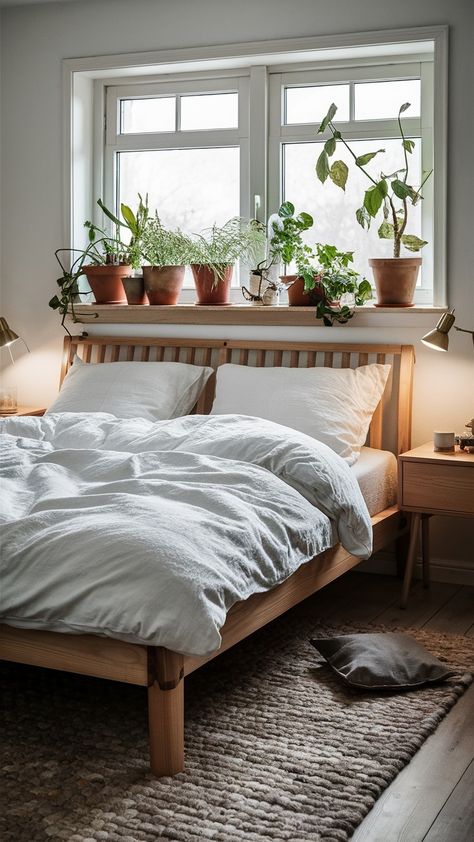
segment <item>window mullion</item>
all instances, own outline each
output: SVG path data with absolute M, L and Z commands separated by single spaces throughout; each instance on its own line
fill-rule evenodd
M 267 68 L 263 66 L 251 67 L 250 77 L 248 110 L 249 116 L 249 195 L 250 204 L 249 215 L 253 215 L 255 211 L 255 196 L 260 196 L 259 215 L 259 221 L 265 222 L 267 215 L 267 171 L 268 163 L 267 159 L 268 149 L 268 79 Z
M 175 101 L 175 126 L 176 132 L 181 132 L 181 96 L 176 94 Z

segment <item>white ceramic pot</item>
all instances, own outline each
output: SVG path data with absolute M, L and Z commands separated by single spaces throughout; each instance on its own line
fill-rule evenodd
M 263 294 L 267 286 L 267 281 L 260 275 L 250 271 L 249 280 L 249 286 L 248 288 L 251 295 L 256 297 L 250 303 L 253 305 L 261 306 Z

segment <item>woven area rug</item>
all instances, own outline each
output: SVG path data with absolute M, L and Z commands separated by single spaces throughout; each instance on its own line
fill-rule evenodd
M 470 683 L 473 640 L 418 631 L 410 632 L 432 652 L 457 669 L 459 674 L 444 684 L 406 693 L 372 693 L 352 691 L 341 685 L 308 642 L 309 637 L 375 629 L 324 625 L 312 616 L 310 600 L 304 609 L 291 612 L 186 680 L 186 773 L 157 781 L 148 772 L 146 709 L 146 692 L 140 688 L 14 665 L 2 665 L 3 696 L 1 732 L 0 837 L 4 842 L 38 842 L 42 840 L 148 842 L 154 840 L 236 842 L 288 840 L 292 842 L 341 842 L 348 839 L 384 789 L 415 753 Z

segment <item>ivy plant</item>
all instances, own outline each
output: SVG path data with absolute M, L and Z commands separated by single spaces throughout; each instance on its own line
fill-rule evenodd
M 354 307 L 362 305 L 372 297 L 372 289 L 369 281 L 361 276 L 352 268 L 353 258 L 353 252 L 340 252 L 335 245 L 316 243 L 314 249 L 310 249 L 310 255 L 306 255 L 304 262 L 300 263 L 298 267 L 299 275 L 303 278 L 305 291 L 310 293 L 314 291 L 314 301 L 316 308 L 316 317 L 321 319 L 326 326 L 332 326 L 335 322 L 343 324 L 350 320 L 354 314 Z
M 316 164 L 316 175 L 323 184 L 329 178 L 337 186 L 344 190 L 348 176 L 348 167 L 344 161 L 336 160 L 330 165 L 330 159 L 334 155 L 338 143 L 342 143 L 351 155 L 357 168 L 364 174 L 371 184 L 365 192 L 362 206 L 356 210 L 356 219 L 363 229 L 369 229 L 372 220 L 382 213 L 383 219 L 378 229 L 378 236 L 382 239 L 393 240 L 393 256 L 398 259 L 402 243 L 410 252 L 418 252 L 428 242 L 406 231 L 409 205 L 415 206 L 422 198 L 422 189 L 433 170 L 425 174 L 419 187 L 415 187 L 409 184 L 409 157 L 413 152 L 415 145 L 414 141 L 406 137 L 403 128 L 401 116 L 410 107 L 410 103 L 401 104 L 398 114 L 398 123 L 403 154 L 403 166 L 388 175 L 382 170 L 378 177 L 373 177 L 366 169 L 367 164 L 378 155 L 385 152 L 384 148 L 357 156 L 333 123 L 338 108 L 333 102 L 318 129 L 318 135 L 328 131 L 331 135 L 325 144 Z

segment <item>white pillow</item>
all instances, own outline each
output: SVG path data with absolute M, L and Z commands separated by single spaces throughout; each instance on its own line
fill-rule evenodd
M 264 367 L 249 367 L 232 364 L 226 364 L 218 368 L 215 398 L 211 414 L 242 414 L 261 417 L 300 431 L 326 444 L 351 464 L 355 462 L 365 441 L 372 416 L 383 393 L 390 370 L 390 365 L 372 364 L 353 369 Z
M 176 362 L 124 362 L 85 364 L 76 356 L 62 386 L 59 396 L 49 408 L 47 413 L 66 412 L 108 412 L 120 418 L 142 417 L 152 421 L 165 420 L 188 414 L 194 406 L 208 379 L 213 372 L 212 368 Z

